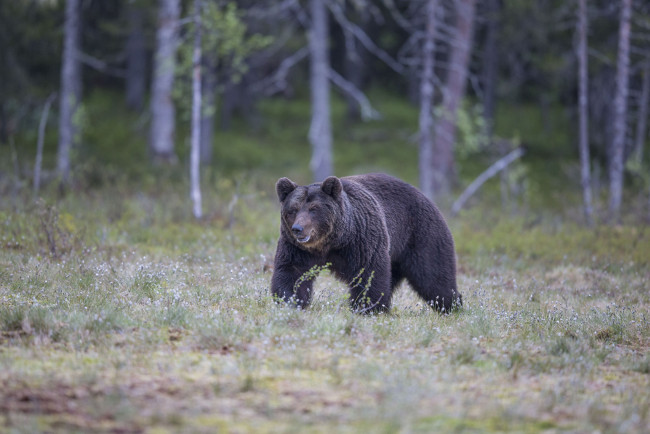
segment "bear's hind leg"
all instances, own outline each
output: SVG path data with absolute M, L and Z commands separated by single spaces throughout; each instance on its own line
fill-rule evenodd
M 395 289 L 401 284 L 405 277 L 400 268 L 399 264 L 394 262 L 391 266 L 391 290 L 394 294 Z
M 416 257 L 418 260 L 408 260 L 403 262 L 401 266 L 409 283 L 419 296 L 431 307 L 440 312 L 450 312 L 453 308 L 462 304 L 461 297 L 457 290 L 455 270 L 455 258 Z

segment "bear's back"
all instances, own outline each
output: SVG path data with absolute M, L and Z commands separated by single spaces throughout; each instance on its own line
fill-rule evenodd
M 425 197 L 420 191 L 413 186 L 397 178 L 383 174 L 365 174 L 341 178 L 345 191 L 353 190 L 355 186 L 360 187 L 373 195 L 383 210 L 390 239 L 390 248 L 392 257 L 398 256 L 410 242 L 413 236 L 421 236 L 451 237 L 442 215 L 432 202 Z

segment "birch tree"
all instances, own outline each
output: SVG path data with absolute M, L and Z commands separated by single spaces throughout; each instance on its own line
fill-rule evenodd
M 218 79 L 216 70 L 217 66 L 216 53 L 202 53 L 203 62 L 202 81 L 201 80 L 202 102 L 200 134 L 201 138 L 200 143 L 200 160 L 202 165 L 209 165 L 212 161 L 213 152 L 214 124 L 214 115 L 216 108 L 216 103 Z
M 635 153 L 635 157 L 640 166 L 643 160 L 644 143 L 646 139 L 648 112 L 650 101 L 650 59 L 646 59 L 644 63 L 642 74 L 642 84 L 639 105 L 638 118 L 636 127 L 634 153 Z
M 496 103 L 496 93 L 498 70 L 498 54 L 497 37 L 499 28 L 500 14 L 500 4 L 499 0 L 486 0 L 487 15 L 486 18 L 487 21 L 482 63 L 483 93 L 483 104 L 486 129 L 485 135 L 488 140 L 492 140 L 494 125 L 494 119 Z
M 328 48 L 328 17 L 326 8 L 323 0 L 310 0 L 311 26 L 309 33 L 310 67 L 311 108 L 312 112 L 311 121 L 308 137 L 312 147 L 312 157 L 310 165 L 316 182 L 321 181 L 333 174 L 332 151 L 332 133 L 330 109 L 330 85 L 328 75 L 330 67 Z
M 76 144 L 77 134 L 75 119 L 81 95 L 81 80 L 79 56 L 79 47 L 80 17 L 79 0 L 66 0 L 65 9 L 64 42 L 61 75 L 61 84 L 59 112 L 59 138 L 57 160 L 57 172 L 62 186 L 68 185 L 70 180 L 70 156 L 72 147 Z
M 174 152 L 175 110 L 172 94 L 176 61 L 176 52 L 178 44 L 178 20 L 180 12 L 180 0 L 159 0 L 158 13 L 158 26 L 156 34 L 156 46 L 154 58 L 153 77 L 151 96 L 151 111 L 150 152 L 154 161 L 175 162 L 177 157 Z
M 438 6 L 438 0 L 428 0 L 426 7 L 425 39 L 422 46 L 422 70 L 420 82 L 419 140 L 419 179 L 420 189 L 426 197 L 433 199 L 434 193 L 433 172 L 432 168 L 433 158 L 433 119 L 432 115 L 434 91 L 434 87 L 433 83 L 434 77 L 435 47 L 436 21 L 436 13 Z
M 450 59 L 445 91 L 443 95 L 443 103 L 441 117 L 437 119 L 433 155 L 434 189 L 436 193 L 445 196 L 449 194 L 452 179 L 455 173 L 454 150 L 457 129 L 456 124 L 459 109 L 465 92 L 468 74 L 469 58 L 473 40 L 473 32 L 476 0 L 456 0 L 456 37 L 452 39 Z
M 129 0 L 127 7 L 128 34 L 125 48 L 126 60 L 126 103 L 128 107 L 134 110 L 141 110 L 143 106 L 146 90 L 146 63 L 145 38 L 143 30 L 143 18 L 144 12 L 142 6 L 138 5 L 138 0 Z
M 593 225 L 592 193 L 591 188 L 590 157 L 588 127 L 588 113 L 589 109 L 588 102 L 588 45 L 587 40 L 588 28 L 587 9 L 586 0 L 579 0 L 578 15 L 578 41 L 577 54 L 579 66 L 578 71 L 579 103 L 579 150 L 581 170 L 581 184 L 583 192 L 583 207 L 586 221 L 589 226 Z
M 201 22 L 201 18 L 202 0 L 194 0 L 194 23 L 195 33 L 193 51 L 192 96 L 191 146 L 190 167 L 190 196 L 192 201 L 194 217 L 198 219 L 202 218 L 202 198 L 200 186 L 200 174 L 199 169 L 200 165 L 201 139 L 201 111 L 202 106 L 201 83 L 201 65 L 202 61 L 201 50 L 201 39 L 202 35 Z
M 616 79 L 616 90 L 614 102 L 614 134 L 610 148 L 609 159 L 609 179 L 610 183 L 609 200 L 609 210 L 610 218 L 614 221 L 619 220 L 623 193 L 624 155 L 626 132 L 627 105 L 629 74 L 630 26 L 632 0 L 622 0 L 621 4 Z

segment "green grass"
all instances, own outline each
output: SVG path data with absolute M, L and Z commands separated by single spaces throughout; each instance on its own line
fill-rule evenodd
M 219 132 L 215 152 L 215 163 L 203 172 L 205 220 L 197 222 L 191 216 L 185 167 L 149 168 L 142 155 L 111 155 L 143 139 L 115 131 L 115 150 L 110 151 L 111 128 L 101 122 L 117 121 L 98 96 L 88 104 L 87 117 L 100 125 L 89 133 L 99 147 L 84 150 L 93 157 L 66 196 L 48 184 L 36 202 L 25 185 L 13 196 L 11 178 L 0 176 L 0 427 L 7 432 L 149 431 L 154 432 L 504 432 L 646 432 L 649 425 L 650 281 L 650 232 L 630 216 L 619 226 L 581 227 L 574 186 L 548 190 L 535 158 L 526 169 L 530 187 L 513 200 L 512 207 L 493 206 L 499 185 L 492 182 L 461 216 L 449 220 L 458 250 L 459 284 L 465 307 L 445 317 L 424 306 L 406 285 L 397 292 L 390 315 L 355 316 L 348 308 L 345 288 L 325 272 L 317 280 L 313 306 L 305 312 L 274 304 L 268 291 L 280 215 L 273 187 L 276 177 L 286 174 L 301 182 L 309 181 L 306 129 L 294 128 L 308 117 L 304 103 L 264 102 L 265 121 L 258 131 Z M 337 129 L 337 165 L 347 173 L 376 167 L 415 182 L 415 149 L 408 136 L 414 127 L 413 109 L 404 104 L 386 104 L 384 121 Z M 344 105 L 334 100 L 335 125 L 344 125 Z M 30 159 L 26 144 L 18 149 L 20 162 Z M 477 168 L 481 164 L 468 160 L 463 167 Z
M 137 193 L 119 197 L 121 212 L 115 212 L 111 191 L 67 197 L 53 207 L 46 202 L 2 212 L 3 241 L 0 257 L 0 403 L 5 427 L 51 431 L 124 430 L 277 432 L 282 431 L 542 431 L 546 430 L 642 432 L 648 424 L 649 382 L 646 353 L 650 350 L 649 295 L 648 236 L 633 227 L 581 229 L 572 224 L 556 225 L 510 219 L 493 226 L 476 222 L 471 213 L 453 223 L 460 264 L 459 282 L 466 306 L 459 312 L 443 317 L 423 305 L 406 286 L 397 293 L 392 314 L 366 317 L 353 314 L 348 310 L 344 287 L 325 274 L 318 279 L 314 305 L 306 312 L 276 305 L 269 296 L 270 273 L 264 269 L 272 260 L 277 232 L 277 208 L 272 197 L 242 190 L 243 199 L 229 218 L 196 223 L 187 214 L 170 212 L 185 201 L 184 191 L 165 190 L 165 208 L 153 204 L 154 198 Z M 222 204 L 230 196 L 232 185 L 208 194 L 207 203 Z M 57 254 L 51 253 L 45 230 L 59 234 Z M 45 226 L 38 216 L 47 214 L 56 216 Z

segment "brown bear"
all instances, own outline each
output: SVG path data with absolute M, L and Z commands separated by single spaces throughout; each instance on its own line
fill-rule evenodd
M 416 188 L 401 180 L 384 174 L 368 174 L 339 178 L 331 176 L 321 182 L 301 187 L 286 177 L 279 179 L 275 187 L 281 204 L 281 231 L 276 253 L 271 288 L 273 297 L 304 308 L 308 306 L 312 297 L 312 286 L 315 267 L 328 266 L 333 273 L 350 287 L 350 303 L 353 310 L 364 313 L 383 312 L 390 308 L 393 291 L 404 278 L 427 304 L 442 312 L 449 312 L 453 307 L 461 304 L 461 296 L 457 290 L 455 253 L 452 235 L 440 211 Z

